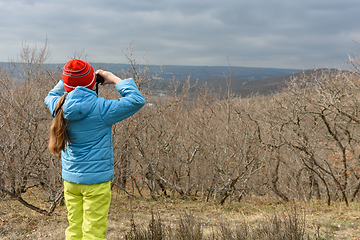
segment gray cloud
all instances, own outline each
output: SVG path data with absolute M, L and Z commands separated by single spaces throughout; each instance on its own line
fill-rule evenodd
M 0 61 L 5 61 L 16 56 L 21 50 L 21 43 L 24 39 L 30 44 L 35 43 L 40 47 L 48 37 L 51 53 L 51 62 L 63 63 L 75 52 L 84 51 L 89 61 L 125 63 L 126 59 L 122 52 L 134 41 L 134 55 L 142 56 L 148 51 L 150 64 L 179 65 L 227 65 L 227 55 L 232 66 L 266 67 L 307 69 L 315 67 L 333 67 L 343 63 L 348 54 L 354 54 L 357 50 L 357 45 L 350 40 L 360 40 L 360 28 L 358 24 L 360 8 L 360 1 L 356 0 L 319 0 L 315 1 L 311 0 L 256 0 L 252 1 L 238 0 L 215 1 L 211 0 L 138 0 L 101 0 L 58 1 L 40 0 L 29 1 L 21 0 L 0 0 L 0 13 L 2 17 L 0 24 L 1 38 L 0 53 Z

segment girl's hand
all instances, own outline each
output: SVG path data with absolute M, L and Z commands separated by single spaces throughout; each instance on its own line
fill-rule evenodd
M 108 71 L 98 70 L 94 73 L 101 75 L 104 79 L 104 81 L 101 85 L 111 84 L 115 84 L 120 81 L 123 79 L 121 79 L 113 74 L 114 73 L 112 73 Z

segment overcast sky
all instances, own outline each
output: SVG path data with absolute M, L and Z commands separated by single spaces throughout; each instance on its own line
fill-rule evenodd
M 235 66 L 307 69 L 317 67 L 338 67 L 347 60 L 348 54 L 353 55 L 359 52 L 360 46 L 353 41 L 360 41 L 360 0 L 55 0 L 0 0 L 0 61 L 6 62 L 10 59 L 15 59 L 20 54 L 24 40 L 31 46 L 35 44 L 40 49 L 47 38 L 51 56 L 48 62 L 55 63 L 65 63 L 76 52 L 84 52 L 88 61 L 108 63 L 128 63 L 123 53 L 133 43 L 133 55 L 140 57 L 146 55 L 149 64 L 160 65 L 174 65 L 225 66 L 229 64 Z

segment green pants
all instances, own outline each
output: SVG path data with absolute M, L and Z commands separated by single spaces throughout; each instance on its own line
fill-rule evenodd
M 64 194 L 66 206 L 67 206 L 69 227 L 65 230 L 66 239 L 105 239 L 105 235 L 107 228 L 107 220 L 111 197 L 111 190 L 110 181 L 105 183 L 87 185 L 71 183 L 64 181 Z

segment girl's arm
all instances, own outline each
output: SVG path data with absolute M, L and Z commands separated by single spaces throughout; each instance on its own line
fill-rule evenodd
M 65 93 L 64 84 L 62 80 L 60 80 L 54 88 L 49 92 L 47 97 L 45 99 L 45 103 L 48 107 L 50 110 L 52 114 L 56 106 L 58 101 L 63 94 Z
M 116 89 L 117 89 L 122 97 L 116 100 L 110 100 L 102 99 L 103 103 L 101 105 L 101 114 L 104 121 L 107 125 L 111 125 L 124 119 L 132 115 L 142 108 L 145 104 L 145 99 L 138 89 L 135 83 L 132 78 L 119 81 L 115 84 Z

